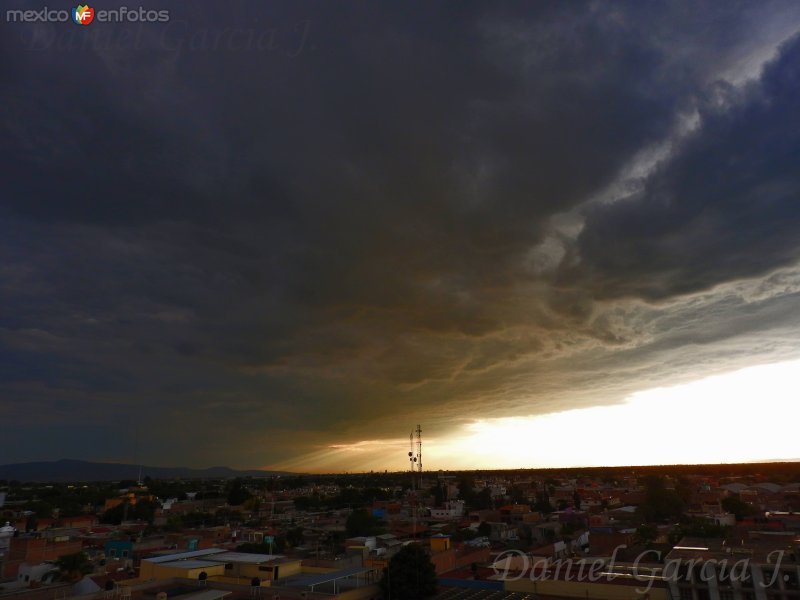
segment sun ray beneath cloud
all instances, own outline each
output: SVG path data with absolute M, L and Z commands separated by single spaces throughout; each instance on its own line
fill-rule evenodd
M 428 469 L 519 468 L 725 463 L 798 459 L 796 414 L 800 396 L 800 360 L 751 367 L 675 386 L 655 388 L 634 393 L 619 404 L 529 416 L 474 420 L 462 426 L 458 433 L 425 441 L 425 460 Z M 289 470 L 300 467 L 319 472 L 351 469 L 361 471 L 384 468 L 400 471 L 409 468 L 404 460 L 409 440 L 385 439 L 335 444 L 287 463 L 270 467 Z

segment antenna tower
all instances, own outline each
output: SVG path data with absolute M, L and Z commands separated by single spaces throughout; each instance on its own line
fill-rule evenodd
M 412 492 L 418 485 L 418 489 L 422 490 L 422 475 L 423 471 L 422 462 L 422 433 L 421 426 L 417 425 L 416 429 L 411 432 L 409 437 L 410 443 L 410 449 L 408 453 L 412 478 Z
M 413 536 L 416 537 L 416 529 L 417 513 L 419 502 L 419 498 L 415 492 L 418 488 L 421 494 L 423 485 L 422 480 L 422 435 L 421 426 L 417 425 L 416 429 L 411 431 L 409 438 L 409 450 L 408 454 L 411 474 L 412 486 L 412 495 L 411 499 L 412 507 L 412 525 Z
M 422 460 L 422 433 L 421 426 L 418 424 L 415 431 L 416 435 L 417 459 L 417 468 L 419 480 L 419 488 L 422 489 L 422 475 L 423 471 Z

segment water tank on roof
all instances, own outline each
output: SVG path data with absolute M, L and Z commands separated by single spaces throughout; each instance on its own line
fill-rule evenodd
M 15 531 L 14 527 L 9 524 L 11 523 L 7 521 L 3 527 L 0 527 L 0 538 L 13 537 Z

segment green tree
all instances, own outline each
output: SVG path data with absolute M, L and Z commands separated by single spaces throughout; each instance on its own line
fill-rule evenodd
M 282 535 L 276 535 L 273 539 L 272 545 L 267 542 L 259 543 L 248 542 L 241 544 L 236 547 L 237 552 L 257 554 L 267 554 L 282 553 L 286 547 L 286 537 Z
M 323 500 L 318 493 L 310 496 L 300 496 L 293 499 L 293 502 L 296 510 L 301 511 L 306 511 L 323 505 Z
M 304 541 L 303 527 L 298 526 L 290 529 L 286 532 L 285 537 L 287 544 L 292 547 L 296 547 L 302 545 Z
M 124 520 L 131 521 L 145 521 L 152 524 L 157 506 L 154 502 L 147 500 L 141 500 L 131 505 L 126 499 L 125 502 L 106 511 L 103 515 L 103 522 L 118 525 Z
M 261 499 L 256 496 L 251 496 L 246 499 L 242 505 L 243 509 L 247 511 L 255 512 L 259 510 L 261 503 Z
M 348 537 L 370 536 L 377 535 L 383 532 L 381 526 L 381 521 L 368 512 L 366 509 L 355 509 L 348 517 L 346 523 L 346 530 Z
M 704 519 L 692 518 L 694 519 L 685 519 L 678 527 L 674 528 L 671 534 L 670 541 L 674 540 L 676 542 L 685 536 L 701 538 L 725 538 L 729 533 L 729 527 L 718 525 Z
M 538 492 L 536 496 L 536 501 L 534 505 L 535 510 L 544 514 L 548 514 L 554 512 L 554 509 L 546 492 Z
M 55 563 L 61 573 L 64 580 L 71 581 L 76 581 L 82 578 L 83 576 L 92 572 L 93 566 L 86 553 L 81 551 L 76 553 L 60 556 Z
M 666 488 L 664 481 L 660 476 L 653 475 L 645 477 L 645 501 L 638 507 L 637 511 L 644 522 L 655 522 L 674 521 L 678 520 L 683 512 L 685 505 L 679 494 L 675 490 Z
M 25 527 L 26 531 L 36 531 L 38 527 L 38 520 L 35 514 L 32 514 L 27 516 Z
M 527 504 L 528 500 L 521 486 L 513 485 L 510 490 L 509 495 L 513 503 L 518 504 Z
M 333 504 L 340 507 L 347 506 L 352 506 L 361 507 L 366 503 L 361 490 L 351 486 L 352 487 L 346 487 L 341 489 L 339 495 L 333 499 Z
M 636 543 L 640 544 L 647 547 L 651 546 L 655 541 L 658 535 L 658 531 L 656 527 L 646 525 L 642 525 L 636 529 L 635 539 Z
M 523 543 L 529 546 L 533 543 L 533 531 L 530 525 L 524 524 L 518 526 L 518 534 Z
M 241 479 L 239 478 L 234 478 L 227 486 L 227 503 L 231 506 L 239 506 L 249 499 L 251 496 L 250 492 L 245 488 Z
M 445 499 L 445 493 L 441 481 L 434 486 L 430 489 L 430 493 L 433 497 L 436 506 L 440 506 L 444 503 Z
M 474 499 L 475 492 L 474 491 L 474 480 L 468 476 L 464 476 L 459 480 L 458 487 L 459 492 L 458 495 L 459 499 L 463 500 L 467 505 L 471 506 Z
M 747 516 L 754 514 L 755 510 L 753 506 L 746 502 L 742 501 L 739 495 L 732 495 L 721 500 L 721 506 L 726 512 L 733 513 L 738 521 Z
M 28 503 L 27 509 L 33 511 L 37 517 L 42 518 L 49 518 L 54 516 L 53 513 L 55 507 L 50 502 L 46 501 L 37 501 Z
M 489 537 L 491 533 L 491 527 L 488 522 L 484 521 L 480 523 L 477 529 L 478 536 L 485 537 Z
M 425 548 L 416 542 L 407 545 L 391 558 L 380 582 L 380 586 L 388 600 L 407 600 L 427 598 L 436 595 L 437 587 L 435 568 Z
M 493 501 L 491 491 L 488 487 L 484 488 L 474 496 L 473 505 L 477 510 L 482 510 L 487 509 L 493 506 Z
M 461 528 L 457 529 L 452 533 L 451 538 L 453 542 L 461 542 L 471 540 L 478 536 L 478 533 L 474 530 L 470 528 Z

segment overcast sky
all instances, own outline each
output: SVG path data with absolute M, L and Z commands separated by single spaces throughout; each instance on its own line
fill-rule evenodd
M 67 457 L 164 465 L 317 468 L 313 457 L 344 444 L 366 447 L 336 468 L 403 468 L 404 448 L 395 448 L 419 422 L 431 442 L 469 430 L 476 420 L 533 416 L 620 403 L 636 392 L 800 356 L 800 7 L 798 1 L 719 2 L 267 2 L 147 3 L 144 8 L 169 9 L 168 23 L 10 23 L 0 14 L 0 132 L 3 184 L 0 199 L 0 464 Z M 2 8 L 42 8 L 41 2 L 8 2 Z

